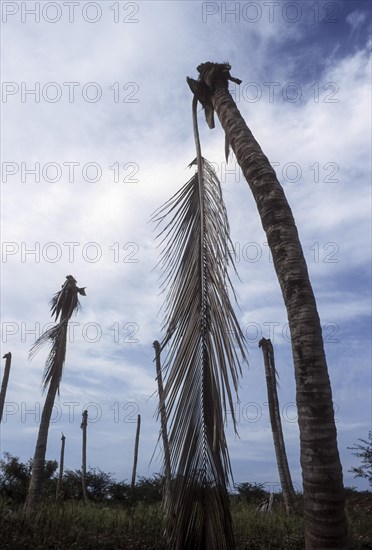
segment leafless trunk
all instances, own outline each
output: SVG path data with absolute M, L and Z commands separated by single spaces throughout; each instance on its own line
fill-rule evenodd
M 61 443 L 60 463 L 59 470 L 59 475 L 57 484 L 56 495 L 56 501 L 58 501 L 61 495 L 60 493 L 62 485 L 63 474 L 64 466 L 64 460 L 65 444 L 65 440 L 66 438 L 62 432 Z
M 277 392 L 277 383 L 273 347 L 270 339 L 261 338 L 258 346 L 262 348 L 264 360 L 267 389 L 270 418 L 278 469 L 282 490 L 284 502 L 287 514 L 293 513 L 294 496 L 295 494 L 289 469 L 284 440 L 280 415 L 279 402 Z
M 87 442 L 87 429 L 88 411 L 84 410 L 82 414 L 82 422 L 81 427 L 83 431 L 82 444 L 82 485 L 84 501 L 87 503 L 88 501 L 86 482 L 86 464 Z
M 164 454 L 164 469 L 166 484 L 170 483 L 171 477 L 171 473 L 170 456 L 168 436 L 167 429 L 167 417 L 164 398 L 164 394 L 162 376 L 161 369 L 160 348 L 160 344 L 158 341 L 154 341 L 153 346 L 155 350 L 156 358 L 156 367 L 158 388 L 159 398 L 159 408 L 161 419 L 161 430 L 163 442 Z
M 6 359 L 3 377 L 1 388 L 0 397 L 0 423 L 2 419 L 4 405 L 9 377 L 11 365 L 11 360 L 12 356 L 10 352 L 8 352 L 2 357 Z
M 45 457 L 46 453 L 49 427 L 55 398 L 58 387 L 58 379 L 56 376 L 50 383 L 45 401 L 41 418 L 33 462 L 30 483 L 26 500 L 25 507 L 26 510 L 32 510 L 35 504 L 39 502 L 42 496 L 44 476 Z
M 132 476 L 131 487 L 132 495 L 134 494 L 136 475 L 137 466 L 138 458 L 139 438 L 140 434 L 141 416 L 142 415 L 138 415 L 137 426 L 135 444 L 134 455 L 134 459 Z

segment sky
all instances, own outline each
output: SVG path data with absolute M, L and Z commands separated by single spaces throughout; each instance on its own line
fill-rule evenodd
M 87 293 L 81 298 L 82 310 L 71 320 L 66 362 L 49 432 L 47 459 L 58 459 L 62 431 L 66 437 L 66 468 L 81 468 L 81 413 L 88 409 L 88 465 L 112 473 L 117 480 L 131 479 L 137 415 L 142 414 L 138 475 L 147 477 L 161 470 L 153 341 L 162 339 L 162 295 L 160 288 L 156 231 L 149 221 L 152 213 L 193 175 L 187 166 L 195 156 L 191 114 L 192 97 L 185 76 L 198 77 L 196 67 L 204 61 L 230 62 L 232 75 L 242 80 L 240 87 L 230 82 L 230 90 L 246 122 L 275 169 L 293 211 L 318 306 L 333 394 L 338 441 L 345 485 L 367 490 L 367 481 L 355 479 L 348 470 L 360 463 L 349 449 L 371 429 L 371 86 L 371 4 L 367 1 L 267 1 L 245 2 L 156 1 L 106 2 L 1 2 L 1 94 L 1 187 L 2 247 L 1 270 L 1 356 L 10 351 L 13 359 L 0 438 L 0 450 L 26 460 L 33 456 L 43 402 L 41 381 L 48 348 L 42 349 L 30 363 L 28 350 L 51 321 L 49 301 L 71 273 Z M 203 154 L 215 167 L 221 182 L 230 223 L 239 277 L 231 275 L 239 301 L 235 309 L 249 348 L 249 366 L 244 365 L 236 406 L 239 438 L 234 434 L 228 413 L 227 437 L 235 482 L 257 482 L 277 491 L 279 482 L 269 418 L 262 353 L 257 344 L 262 337 L 272 339 L 279 378 L 278 390 L 285 442 L 294 485 L 301 490 L 301 475 L 294 374 L 286 312 L 266 240 L 250 190 L 232 154 L 227 167 L 224 157 L 224 134 L 216 117 L 216 129 L 209 130 L 202 112 L 198 112 Z

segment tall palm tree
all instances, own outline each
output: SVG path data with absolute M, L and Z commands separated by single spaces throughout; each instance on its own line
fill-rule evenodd
M 253 194 L 272 255 L 287 312 L 290 330 L 296 382 L 296 397 L 300 435 L 300 452 L 303 480 L 305 533 L 306 549 L 336 548 L 341 549 L 348 548 L 342 472 L 338 449 L 331 388 L 325 354 L 319 316 L 295 222 L 283 190 L 272 167 L 242 117 L 228 89 L 228 80 L 240 81 L 231 77 L 229 63 L 219 64 L 207 62 L 198 66 L 199 81 L 189 80 L 190 88 L 200 99 L 206 110 L 210 127 L 214 127 L 210 112 L 215 110 L 244 175 Z
M 261 347 L 263 352 L 268 399 L 270 419 L 277 462 L 279 475 L 283 496 L 283 498 L 287 514 L 291 514 L 293 511 L 294 497 L 295 493 L 294 491 L 286 454 L 280 414 L 279 403 L 277 392 L 277 372 L 275 366 L 274 353 L 272 344 L 270 339 L 262 338 L 259 343 L 259 347 Z
M 1 388 L 0 395 L 0 421 L 1 423 L 2 418 L 5 399 L 10 373 L 11 363 L 12 354 L 9 352 L 2 357 L 6 360 L 5 365 Z
M 59 322 L 53 327 L 41 335 L 30 350 L 30 360 L 46 342 L 51 345 L 51 350 L 48 356 L 43 377 L 43 390 L 48 389 L 43 409 L 34 456 L 30 483 L 25 505 L 27 510 L 40 500 L 42 493 L 44 467 L 48 433 L 52 411 L 56 394 L 59 389 L 66 352 L 68 322 L 74 312 L 78 310 L 80 306 L 78 294 L 85 296 L 85 288 L 78 288 L 74 276 L 68 275 L 60 291 L 55 294 L 51 301 L 51 315 L 55 317 L 55 321 L 59 318 Z
M 232 385 L 236 393 L 241 368 L 240 361 L 246 359 L 246 349 L 243 335 L 231 304 L 227 289 L 231 282 L 227 269 L 229 262 L 233 265 L 233 260 L 229 252 L 231 245 L 227 215 L 222 196 L 221 186 L 212 167 L 201 154 L 196 115 L 197 101 L 194 97 L 193 106 L 194 132 L 197 156 L 190 166 L 196 165 L 196 172 L 186 184 L 154 214 L 153 220 L 165 225 L 160 233 L 163 249 L 159 260 L 165 272 L 163 285 L 167 287 L 164 325 L 166 333 L 161 343 L 161 351 L 169 344 L 163 367 L 165 377 L 164 398 L 169 426 L 169 440 L 172 482 L 166 490 L 165 503 L 166 529 L 169 542 L 173 550 L 232 550 L 235 546 L 227 487 L 231 472 L 231 468 L 224 428 L 227 404 L 234 411 Z

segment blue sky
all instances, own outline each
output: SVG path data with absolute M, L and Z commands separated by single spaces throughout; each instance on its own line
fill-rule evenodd
M 28 352 L 39 333 L 50 320 L 48 302 L 70 272 L 87 291 L 82 310 L 73 321 L 63 379 L 49 436 L 47 458 L 58 458 L 61 432 L 66 435 L 66 468 L 81 467 L 81 411 L 89 408 L 88 465 L 114 473 L 118 479 L 130 479 L 137 414 L 142 416 L 138 474 L 146 476 L 161 470 L 161 453 L 158 447 L 150 464 L 158 435 L 156 386 L 152 342 L 161 338 L 161 302 L 155 233 L 149 221 L 151 213 L 191 177 L 187 166 L 195 156 L 191 116 L 191 94 L 185 76 L 197 77 L 196 66 L 205 61 L 230 61 L 232 75 L 243 79 L 240 87 L 230 86 L 242 114 L 276 170 L 294 214 L 319 309 L 335 406 L 339 445 L 346 484 L 367 489 L 367 482 L 355 480 L 347 470 L 358 462 L 347 448 L 371 429 L 370 187 L 371 115 L 371 5 L 368 1 L 302 2 L 81 2 L 74 7 L 68 2 L 2 2 L 2 326 L 1 355 L 11 350 L 13 360 L 0 448 L 25 460 L 33 455 L 38 429 L 38 411 L 42 409 L 41 381 L 47 348 L 29 362 Z M 285 309 L 253 198 L 233 156 L 226 168 L 224 161 L 224 136 L 218 121 L 214 130 L 208 130 L 201 112 L 199 122 L 204 157 L 215 163 L 223 188 L 240 279 L 233 278 L 239 301 L 238 318 L 248 341 L 249 367 L 244 368 L 236 411 L 240 439 L 234 437 L 230 421 L 227 431 L 235 482 L 279 483 L 269 419 L 262 356 L 257 343 L 262 336 L 272 338 L 279 373 L 283 428 L 293 480 L 300 488 L 299 437 L 296 419 L 294 377 Z

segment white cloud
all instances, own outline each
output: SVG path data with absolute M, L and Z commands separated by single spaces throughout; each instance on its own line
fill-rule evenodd
M 361 10 L 357 9 L 351 12 L 350 12 L 346 18 L 347 23 L 352 27 L 352 32 L 354 32 L 357 28 L 362 26 L 364 22 L 368 19 L 368 14 Z

